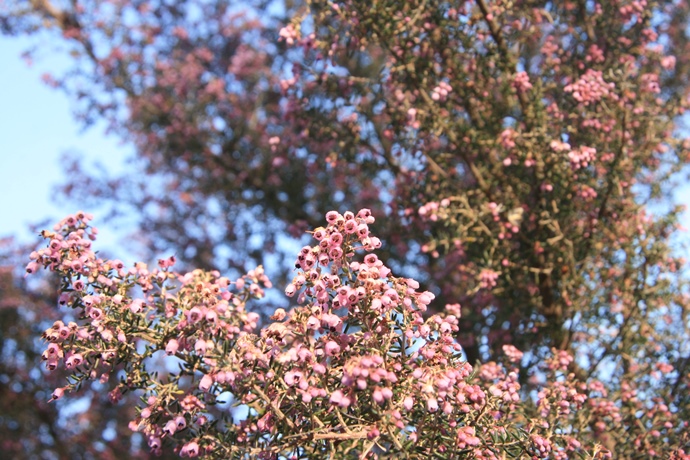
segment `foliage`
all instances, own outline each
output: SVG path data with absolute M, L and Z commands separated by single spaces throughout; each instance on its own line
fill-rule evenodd
M 172 440 L 181 456 L 207 455 L 217 458 L 306 458 L 356 456 L 360 458 L 456 458 L 462 454 L 478 458 L 552 457 L 611 458 L 611 453 L 600 441 L 636 440 L 633 450 L 662 455 L 685 455 L 679 446 L 686 441 L 687 423 L 658 399 L 646 400 L 639 387 L 627 383 L 614 401 L 609 398 L 607 387 L 597 380 L 581 383 L 568 371 L 574 360 L 567 352 L 555 350 L 544 363 L 545 384 L 540 385 L 536 401 L 520 398 L 517 366 L 524 355 L 513 346 L 503 346 L 506 367 L 491 361 L 472 372 L 453 336 L 458 330 L 459 305 L 447 305 L 445 313 L 422 318 L 434 296 L 430 291 L 419 292 L 416 280 L 396 277 L 374 252 L 382 244 L 368 229 L 375 219 L 367 208 L 357 213 L 327 213 L 328 225 L 312 232 L 318 244 L 302 248 L 296 261 L 297 275 L 284 291 L 289 298 L 297 295 L 297 306 L 288 312 L 277 308 L 269 324 L 257 332 L 258 315 L 247 311 L 247 301 L 262 297 L 271 284 L 260 266 L 232 283 L 217 272 L 195 271 L 183 274 L 173 272 L 174 258 L 159 260 L 159 268 L 151 270 L 142 262 L 127 271 L 121 261 L 100 259 L 91 248 L 90 216 L 80 213 L 56 224 L 56 232 L 43 232 L 49 247 L 33 253 L 28 272 L 45 266 L 61 276 L 60 302 L 76 310 L 81 323 L 56 321 L 43 335 L 50 343 L 42 356 L 49 369 L 70 368 L 69 384 L 53 391 L 54 401 L 93 378 L 106 382 L 115 373 L 121 381 L 109 394 L 116 402 L 127 392 L 141 390 L 143 405 L 128 426 L 144 433 L 153 452 L 161 452 L 165 441 Z M 151 370 L 151 362 L 161 354 L 176 358 L 180 372 Z M 225 398 L 231 397 L 244 414 L 227 410 Z M 644 427 L 639 432 L 621 421 L 633 417 Z M 369 253 L 356 261 L 356 252 Z
M 46 346 L 39 337 L 44 330 L 60 318 L 64 319 L 64 313 L 55 309 L 57 284 L 53 278 L 32 279 L 30 283 L 19 275 L 23 271 L 16 268 L 24 262 L 29 246 L 18 244 L 11 239 L 2 239 L 0 243 L 0 349 L 2 356 L 0 363 L 0 445 L 5 458 L 49 458 L 116 459 L 121 458 L 144 459 L 153 457 L 140 436 L 127 428 L 127 422 L 134 414 L 135 399 L 126 399 L 131 407 L 120 407 L 112 404 L 104 388 L 116 381 L 97 382 L 83 388 L 77 404 L 65 400 L 51 405 L 51 395 L 55 388 L 63 385 L 68 373 L 66 369 L 47 370 L 40 358 Z

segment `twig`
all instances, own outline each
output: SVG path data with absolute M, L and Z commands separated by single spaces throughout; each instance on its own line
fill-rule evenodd
M 264 401 L 270 405 L 274 412 L 282 422 L 283 420 L 292 429 L 296 428 L 295 427 L 294 423 L 288 418 L 284 414 L 276 402 L 268 397 L 259 386 L 255 384 L 252 388 Z

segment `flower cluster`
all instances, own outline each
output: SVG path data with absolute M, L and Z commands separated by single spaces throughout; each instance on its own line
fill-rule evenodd
M 452 91 L 452 87 L 446 82 L 441 82 L 432 90 L 431 98 L 435 101 L 444 102 Z
M 299 39 L 300 35 L 298 31 L 293 24 L 289 24 L 280 30 L 279 35 L 280 39 L 285 41 L 288 45 L 293 45 Z
M 615 88 L 615 84 L 606 82 L 603 78 L 602 72 L 597 70 L 589 69 L 578 80 L 571 84 L 565 86 L 564 91 L 567 93 L 572 93 L 573 98 L 584 105 L 587 106 L 609 97 L 615 100 L 617 97 L 613 91 Z
M 503 346 L 507 368 L 490 361 L 473 372 L 454 337 L 459 331 L 460 305 L 448 305 L 442 314 L 424 315 L 435 296 L 412 279 L 395 277 L 374 251 L 382 244 L 369 230 L 375 219 L 365 208 L 356 214 L 331 211 L 326 216 L 327 225 L 311 232 L 316 244 L 301 249 L 295 262 L 296 275 L 284 291 L 299 304 L 291 310 L 277 309 L 268 325 L 258 331 L 258 315 L 246 310 L 248 300 L 262 298 L 271 284 L 260 266 L 233 282 L 216 272 L 173 273 L 174 257 L 160 260 L 154 270 L 140 263 L 127 270 L 121 262 L 101 259 L 92 251 L 89 237 L 96 234 L 83 213 L 60 222 L 55 232 L 44 232 L 49 247 L 32 254 L 31 272 L 40 266 L 52 268 L 62 279 L 61 302 L 78 311 L 78 322 L 56 322 L 43 336 L 49 342 L 43 356 L 50 370 L 61 364 L 71 372 L 70 383 L 53 391 L 55 400 L 93 378 L 105 383 L 112 372 L 122 372 L 123 377 L 109 395 L 114 403 L 127 391 L 141 391 L 145 404 L 129 427 L 144 434 L 152 451 L 159 454 L 170 443 L 182 457 L 209 456 L 213 457 L 300 458 L 300 451 L 311 456 L 326 452 L 363 454 L 377 444 L 382 452 L 497 459 L 503 442 L 512 447 L 511 438 L 522 439 L 519 452 L 540 458 L 585 452 L 580 442 L 558 430 L 561 418 L 570 417 L 583 407 L 586 397 L 572 375 L 562 378 L 573 357 L 555 350 L 544 371 L 555 376 L 539 393 L 538 409 L 543 422 L 524 431 L 517 421 L 521 400 L 518 373 L 523 354 L 513 346 Z M 597 430 L 618 419 L 616 408 L 600 397 L 586 406 L 598 421 Z M 161 376 L 148 370 L 153 358 L 176 361 L 181 371 L 172 373 L 165 365 Z M 215 409 L 224 395 L 234 395 L 234 417 Z M 496 280 L 487 274 L 487 287 Z
M 593 162 L 596 158 L 596 149 L 591 147 L 583 146 L 577 149 L 571 150 L 568 153 L 568 158 L 570 162 L 571 168 L 575 171 L 586 167 Z
M 515 74 L 513 78 L 512 85 L 518 93 L 525 93 L 529 91 L 533 86 L 527 73 L 522 71 Z

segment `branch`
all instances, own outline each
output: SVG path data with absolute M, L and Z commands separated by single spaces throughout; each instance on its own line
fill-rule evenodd
M 64 32 L 75 30 L 79 32 L 78 36 L 72 38 L 82 44 L 87 54 L 96 64 L 99 60 L 95 54 L 93 45 L 82 34 L 82 27 L 75 14 L 59 10 L 48 0 L 31 0 L 32 7 L 39 12 L 41 12 L 46 16 L 55 20 L 59 28 Z
M 274 412 L 280 420 L 286 422 L 289 428 L 294 430 L 295 426 L 291 419 L 287 418 L 278 405 L 275 400 L 268 397 L 259 386 L 255 384 L 252 386 L 252 390 L 256 392 L 264 401 L 264 402 L 268 403 Z
M 477 4 L 479 7 L 493 39 L 497 46 L 500 53 L 504 60 L 504 68 L 509 71 L 514 72 L 514 63 L 509 51 L 498 26 L 489 11 L 484 1 L 485 0 L 477 0 Z M 527 118 L 527 110 L 529 106 L 529 101 L 525 93 L 517 91 L 517 95 L 523 112 Z

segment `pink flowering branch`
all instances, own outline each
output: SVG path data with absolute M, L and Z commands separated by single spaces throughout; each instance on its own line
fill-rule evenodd
M 445 313 L 422 317 L 435 295 L 418 291 L 419 284 L 412 279 L 395 277 L 375 253 L 382 243 L 369 230 L 375 218 L 365 208 L 358 213 L 330 211 L 326 216 L 327 226 L 312 231 L 317 244 L 302 248 L 296 261 L 297 274 L 284 291 L 299 304 L 290 311 L 277 309 L 270 323 L 258 331 L 257 316 L 244 309 L 249 300 L 262 297 L 270 283 L 260 267 L 234 282 L 199 269 L 187 274 L 173 273 L 174 258 L 159 260 L 159 268 L 149 270 L 143 263 L 126 270 L 122 262 L 100 259 L 90 247 L 97 231 L 87 223 L 91 217 L 82 213 L 59 222 L 55 232 L 43 232 L 49 246 L 32 254 L 31 272 L 42 266 L 54 271 L 62 277 L 61 302 L 76 310 L 81 324 L 56 322 L 44 335 L 49 344 L 43 356 L 50 370 L 62 364 L 72 372 L 69 384 L 54 391 L 53 400 L 91 380 L 122 369 L 125 378 L 111 392 L 111 399 L 117 402 L 126 391 L 139 391 L 146 403 L 129 426 L 145 435 L 153 452 L 161 452 L 165 444 L 172 444 L 182 456 L 302 455 L 357 453 L 363 458 L 374 452 L 396 455 L 404 452 L 453 458 L 461 453 L 494 458 L 501 452 L 542 456 L 555 452 L 584 452 L 582 446 L 556 430 L 581 411 L 587 398 L 572 376 L 550 380 L 541 392 L 537 406 L 544 422 L 534 426 L 524 412 L 530 403 L 521 399 L 517 366 L 524 355 L 513 347 L 504 347 L 507 367 L 491 362 L 480 367 L 475 374 L 464 360 L 452 335 L 458 331 L 458 305 L 449 305 Z M 246 414 L 238 424 L 212 408 L 222 393 L 234 394 L 236 408 L 245 408 Z M 165 364 L 159 373 L 148 371 L 147 361 L 160 354 L 180 360 L 181 372 L 171 373 Z M 545 370 L 546 374 L 563 373 L 573 362 L 568 354 L 557 351 Z

